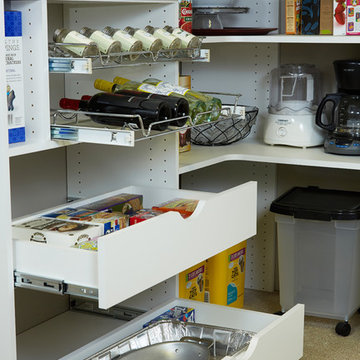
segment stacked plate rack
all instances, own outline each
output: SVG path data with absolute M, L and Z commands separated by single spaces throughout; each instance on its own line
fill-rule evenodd
M 105 55 L 101 53 L 96 44 L 92 45 L 77 43 L 79 44 L 67 43 L 48 43 L 49 55 L 49 71 L 56 73 L 68 73 L 91 74 L 92 70 L 117 67 L 123 65 L 140 65 L 152 63 L 175 61 L 198 61 L 209 62 L 209 50 L 205 49 L 201 49 L 201 43 L 202 39 L 200 36 L 200 46 L 195 48 L 177 49 L 162 49 L 155 53 L 150 51 L 128 52 L 111 53 L 111 55 Z M 87 46 L 93 46 L 97 48 L 97 55 L 88 57 L 75 57 L 65 49 L 68 46 L 77 46 L 82 47 Z M 131 59 L 137 57 L 136 61 Z
M 111 117 L 118 117 L 124 119 L 129 119 L 120 127 L 101 124 L 91 120 L 91 115 L 102 116 L 109 116 L 110 114 L 96 112 L 96 113 L 83 111 L 61 110 L 53 110 L 52 115 L 51 134 L 52 140 L 64 140 L 72 142 L 83 142 L 125 146 L 135 146 L 135 142 L 176 132 L 183 129 L 191 128 L 194 135 L 195 143 L 201 145 L 222 145 L 240 140 L 248 135 L 252 126 L 255 122 L 258 109 L 254 107 L 242 106 L 238 105 L 239 95 L 224 93 L 211 93 L 219 95 L 230 95 L 235 96 L 234 105 L 226 106 L 222 107 L 219 118 L 215 121 L 203 123 L 199 123 L 199 119 L 203 118 L 204 115 L 213 113 L 210 111 L 200 113 L 193 119 L 189 116 L 175 118 L 151 123 L 149 127 L 145 129 L 142 119 L 140 115 L 111 114 Z M 156 125 L 165 122 L 169 123 L 167 129 L 162 131 L 153 130 Z M 182 119 L 186 120 L 187 124 L 182 127 L 178 127 L 173 124 Z M 246 131 L 238 131 L 242 128 L 246 129 Z M 210 134 L 215 137 L 209 139 Z M 205 141 L 199 140 L 201 139 L 205 136 Z M 220 136 L 216 135 L 220 132 Z

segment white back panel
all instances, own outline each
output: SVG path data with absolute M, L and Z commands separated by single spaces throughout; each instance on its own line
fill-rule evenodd
M 259 107 L 259 114 L 255 125 L 249 137 L 263 138 L 263 133 L 264 121 L 266 121 L 267 109 L 269 98 L 269 74 L 272 69 L 278 66 L 278 54 L 279 46 L 276 44 L 236 44 L 229 43 L 223 44 L 205 45 L 210 49 L 211 63 L 206 63 L 183 64 L 182 73 L 191 75 L 192 81 L 192 89 L 199 90 L 242 94 L 239 103 Z M 224 104 L 228 104 L 234 101 L 233 97 L 225 96 L 220 96 Z
M 215 192 L 230 188 L 247 181 L 254 180 L 258 182 L 258 195 L 257 214 L 258 218 L 257 227 L 257 235 L 247 241 L 247 246 L 246 270 L 245 275 L 246 279 L 245 286 L 251 288 L 270 291 L 274 291 L 275 261 L 275 228 L 272 214 L 269 211 L 270 205 L 275 196 L 276 186 L 276 165 L 270 164 L 232 161 L 221 163 L 181 175 L 181 188 L 185 189 L 211 191 Z M 218 211 L 226 212 L 226 204 L 224 204 L 224 208 Z M 239 219 L 239 224 L 241 224 L 242 219 Z M 220 226 L 226 226 L 225 223 Z
M 178 178 L 177 174 L 178 162 L 178 150 L 174 138 L 175 134 L 170 134 L 167 136 L 137 142 L 135 148 L 123 148 L 115 146 L 110 146 L 81 144 L 69 147 L 67 150 L 68 168 L 68 192 L 70 197 L 88 197 L 92 195 L 104 193 L 124 186 L 133 185 L 140 185 L 175 188 L 178 188 Z

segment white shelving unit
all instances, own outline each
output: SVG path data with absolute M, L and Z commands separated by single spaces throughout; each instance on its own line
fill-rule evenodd
M 211 52 L 211 63 L 182 63 L 182 73 L 191 75 L 194 89 L 235 93 L 242 92 L 242 103 L 259 106 L 260 112 L 251 136 L 247 140 L 223 147 L 207 147 L 193 146 L 191 152 L 178 155 L 176 134 L 136 142 L 134 148 L 83 143 L 79 144 L 50 140 L 50 108 L 56 108 L 59 97 L 79 98 L 82 94 L 95 94 L 92 84 L 96 78 L 112 79 L 117 74 L 137 81 L 150 76 L 177 83 L 179 72 L 178 62 L 153 64 L 98 70 L 91 75 L 48 74 L 47 44 L 55 28 L 67 27 L 77 30 L 87 24 L 100 29 L 109 24 L 116 27 L 177 24 L 178 3 L 174 0 L 131 0 L 86 1 L 4 0 L 5 8 L 22 11 L 24 24 L 24 52 L 27 125 L 27 143 L 6 146 L 6 124 L 1 124 L 0 161 L 2 175 L 0 197 L 5 210 L 0 217 L 1 232 L 0 277 L 3 284 L 3 295 L 0 299 L 0 330 L 3 359 L 16 359 L 13 270 L 21 272 L 24 280 L 37 280 L 41 289 L 48 280 L 77 286 L 77 291 L 99 290 L 100 305 L 105 308 L 119 302 L 148 312 L 135 321 L 127 322 L 69 311 L 69 306 L 56 295 L 45 298 L 41 292 L 30 292 L 17 288 L 15 292 L 18 339 L 18 359 L 48 359 L 53 354 L 56 358 L 80 359 L 141 328 L 142 323 L 176 302 L 178 272 L 248 237 L 246 287 L 272 291 L 276 285 L 274 224 L 268 210 L 272 199 L 283 189 L 293 184 L 294 180 L 286 171 L 289 166 L 300 167 L 309 181 L 322 184 L 314 172 L 318 168 L 358 173 L 360 162 L 356 157 L 339 157 L 323 153 L 322 148 L 300 149 L 264 145 L 261 139 L 269 93 L 269 71 L 280 63 L 299 61 L 313 61 L 324 74 L 324 91 L 333 91 L 335 82 L 330 63 L 340 54 L 332 50 L 341 49 L 342 58 L 356 56 L 360 42 L 357 37 L 301 36 L 270 35 L 262 36 L 206 37 L 203 42 Z M 11 237 L 11 218 L 30 217 L 32 213 L 43 213 L 46 208 L 57 208 L 69 198 L 88 199 L 129 186 L 150 187 L 149 196 L 153 201 L 167 194 L 187 194 L 187 190 L 202 200 L 195 215 L 185 221 L 169 214 L 124 232 L 106 237 L 98 253 L 85 253 L 80 256 L 71 249 L 56 251 L 20 240 L 14 242 Z M 258 360 L 266 356 L 270 359 L 296 360 L 302 356 L 303 306 L 297 306 L 282 317 L 203 304 L 198 304 L 199 321 L 208 321 L 216 325 L 239 327 L 245 326 L 258 332 L 246 353 L 232 358 Z M 244 6 L 253 6 L 252 18 L 258 26 L 279 27 L 278 10 L 283 1 L 256 2 L 244 0 Z M 51 313 L 42 318 L 40 309 L 52 303 Z M 341 183 L 341 187 L 360 187 L 355 180 Z M 6 118 L 6 105 L 4 96 L 0 106 L 1 117 Z M 4 63 L 0 61 L 0 83 L 4 86 Z M 183 236 L 190 249 L 188 255 L 181 246 Z M 212 229 L 217 223 L 228 224 L 224 233 L 220 228 Z M 138 260 L 130 258 L 136 250 L 140 253 Z M 46 339 L 47 346 L 42 347 L 38 339 Z M 172 240 L 171 228 L 179 229 Z M 256 208 L 255 180 L 258 184 Z M 228 209 L 231 215 L 216 209 Z M 78 339 L 68 334 L 81 334 Z M 0 37 L 2 44 L 4 36 L 1 29 Z M 129 275 L 133 265 L 137 269 Z

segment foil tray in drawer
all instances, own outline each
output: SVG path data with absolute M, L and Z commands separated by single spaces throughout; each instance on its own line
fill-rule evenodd
M 108 347 L 86 359 L 87 360 L 102 360 L 121 359 L 121 356 L 130 351 L 139 349 L 151 345 L 163 342 L 172 341 L 178 341 L 184 337 L 194 337 L 202 339 L 208 339 L 212 340 L 213 344 L 210 349 L 210 359 L 215 360 L 219 360 L 226 356 L 229 356 L 246 350 L 254 333 L 246 331 L 227 328 L 207 325 L 189 322 L 182 322 L 174 320 L 163 320 L 149 326 Z

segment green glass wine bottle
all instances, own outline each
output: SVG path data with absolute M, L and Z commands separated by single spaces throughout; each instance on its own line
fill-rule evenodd
M 178 93 L 184 96 L 188 99 L 191 98 L 200 100 L 204 102 L 206 106 L 206 111 L 212 111 L 208 117 L 208 121 L 214 121 L 218 119 L 220 115 L 221 107 L 222 109 L 222 104 L 221 100 L 215 97 L 196 91 L 159 80 L 160 79 L 148 78 L 142 82 L 150 84 L 160 89 L 166 89 L 173 92 Z

